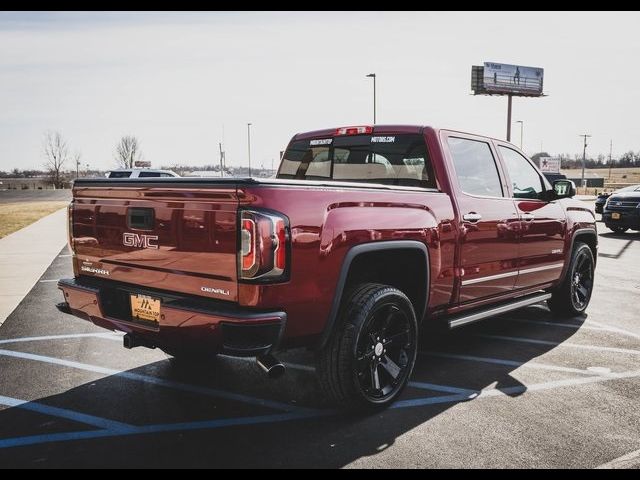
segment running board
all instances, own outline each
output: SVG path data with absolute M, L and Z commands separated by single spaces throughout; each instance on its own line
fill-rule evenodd
M 500 305 L 491 307 L 487 310 L 477 311 L 473 313 L 468 313 L 455 316 L 448 320 L 449 330 L 470 323 L 524 307 L 544 301 L 551 297 L 551 293 L 535 293 Z

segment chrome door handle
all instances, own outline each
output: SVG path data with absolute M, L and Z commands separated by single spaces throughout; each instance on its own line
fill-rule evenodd
M 478 222 L 482 217 L 481 215 L 475 212 L 471 212 L 463 215 L 463 219 L 466 221 L 473 222 Z
M 521 214 L 521 219 L 526 221 L 530 221 L 534 220 L 535 216 L 531 213 L 526 212 Z

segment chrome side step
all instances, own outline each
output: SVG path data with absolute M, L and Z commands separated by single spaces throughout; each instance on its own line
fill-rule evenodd
M 544 301 L 551 297 L 551 293 L 536 293 L 523 297 L 522 297 L 500 305 L 491 307 L 487 310 L 477 311 L 473 313 L 466 313 L 456 316 L 455 316 L 448 320 L 449 329 L 451 329 L 470 323 L 524 307 Z

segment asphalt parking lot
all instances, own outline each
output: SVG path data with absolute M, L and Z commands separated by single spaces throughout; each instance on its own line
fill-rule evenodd
M 611 234 L 600 224 L 600 245 L 595 291 L 586 317 L 554 319 L 543 304 L 449 333 L 426 333 L 411 385 L 392 409 L 380 413 L 351 417 L 333 412 L 322 403 L 313 377 L 311 354 L 305 351 L 291 351 L 281 357 L 288 363 L 287 375 L 277 380 L 268 380 L 251 361 L 224 357 L 195 367 L 172 362 L 161 350 L 123 350 L 120 336 L 58 312 L 53 305 L 62 299 L 54 281 L 72 274 L 66 248 L 0 329 L 0 466 L 5 467 L 371 467 L 555 467 L 640 466 L 636 452 L 640 447 L 640 321 L 637 307 L 640 291 L 640 233 Z

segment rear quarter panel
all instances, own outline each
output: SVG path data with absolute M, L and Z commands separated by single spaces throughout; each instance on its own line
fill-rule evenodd
M 416 189 L 387 190 L 367 188 L 311 187 L 297 186 L 292 188 L 264 186 L 241 188 L 238 193 L 241 205 L 269 208 L 287 214 L 290 222 L 292 241 L 290 280 L 286 283 L 264 286 L 239 283 L 238 289 L 239 301 L 242 305 L 264 308 L 286 308 L 287 316 L 286 337 L 302 338 L 320 334 L 324 329 L 336 291 L 340 270 L 347 251 L 354 246 L 366 243 L 390 240 L 416 240 L 425 244 L 429 250 L 431 284 L 428 310 L 450 303 L 453 289 L 455 238 L 451 225 L 454 215 L 450 199 L 447 194 Z

